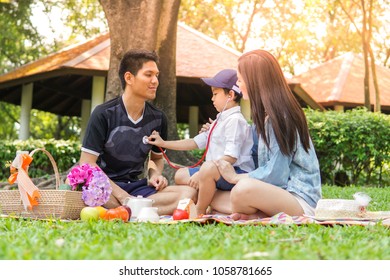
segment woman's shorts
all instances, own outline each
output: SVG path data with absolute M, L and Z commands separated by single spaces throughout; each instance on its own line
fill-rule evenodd
M 221 176 L 216 183 L 216 188 L 223 191 L 230 191 L 235 185 L 228 182 Z M 200 170 L 200 168 L 199 167 L 196 167 L 192 168 L 188 168 L 190 176 L 194 175 L 194 174 Z M 239 174 L 248 173 L 238 167 L 234 167 L 235 170 L 237 174 Z
M 291 193 L 297 200 L 301 206 L 303 210 L 305 215 L 312 216 L 314 216 L 315 212 L 315 209 L 311 206 L 302 198 L 296 194 L 295 193 Z

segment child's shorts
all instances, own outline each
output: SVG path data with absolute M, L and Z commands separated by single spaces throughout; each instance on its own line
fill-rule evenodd
M 115 182 L 115 183 L 128 193 L 133 196 L 137 196 L 140 195 L 144 197 L 147 197 L 158 192 L 157 191 L 153 186 L 148 185 L 147 180 L 147 178 L 146 178 L 135 181 L 123 182 Z
M 235 185 L 228 182 L 221 176 L 216 183 L 216 188 L 223 191 L 230 191 Z M 200 167 L 195 167 L 193 168 L 188 168 L 190 176 L 194 175 L 194 174 L 200 170 Z M 248 173 L 238 167 L 234 167 L 235 170 L 237 174 L 239 174 Z

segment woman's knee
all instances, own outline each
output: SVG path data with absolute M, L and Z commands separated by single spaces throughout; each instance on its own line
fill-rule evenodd
M 253 195 L 251 194 L 254 187 L 252 183 L 251 185 L 251 179 L 242 179 L 235 185 L 231 191 L 231 195 L 230 195 L 232 204 L 233 203 L 236 203 L 246 199 L 246 197 Z

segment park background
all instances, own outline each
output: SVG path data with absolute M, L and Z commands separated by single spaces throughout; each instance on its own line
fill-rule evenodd
M 110 68 L 107 73 L 105 98 L 109 99 L 118 93 L 115 64 L 124 50 L 133 47 L 149 47 L 157 50 L 162 58 L 162 73 L 166 78 L 159 88 L 156 104 L 166 111 L 171 121 L 170 138 L 186 137 L 189 124 L 176 122 L 175 53 L 177 21 L 240 53 L 256 48 L 269 50 L 279 61 L 287 78 L 292 79 L 349 52 L 361 56 L 364 76 L 355 97 L 364 100 L 352 108 L 329 107 L 324 111 L 305 108 L 316 150 L 320 157 L 324 197 L 351 199 L 355 192 L 364 191 L 372 197 L 369 211 L 390 211 L 389 172 L 390 122 L 385 101 L 390 84 L 386 78 L 375 81 L 375 69 L 389 69 L 390 45 L 389 2 L 377 0 L 355 1 L 290 1 L 286 0 L 226 1 L 199 1 L 195 0 L 169 1 L 138 0 L 130 1 L 45 1 L 27 0 L 23 1 L 1 0 L 0 5 L 0 71 L 4 76 L 28 64 L 109 31 L 111 38 L 111 50 L 118 50 L 110 58 Z M 68 223 L 60 221 L 43 221 L 0 219 L 0 259 L 134 259 L 138 260 L 147 259 L 286 259 L 335 259 L 390 260 L 390 241 L 388 228 L 381 225 L 366 226 L 341 226 L 327 227 L 319 225 L 297 226 L 227 226 L 222 224 L 198 225 L 185 223 L 174 226 L 162 226 L 100 221 L 96 223 Z M 31 108 L 28 139 L 20 139 L 20 123 L 22 112 L 20 104 L 0 102 L 0 141 L 1 176 L 4 181 L 9 176 L 7 165 L 14 157 L 17 150 L 30 150 L 42 145 L 54 155 L 64 175 L 78 159 L 82 121 L 80 117 L 48 113 Z M 38 177 L 49 171 L 47 160 L 36 158 L 30 171 Z M 170 154 L 176 162 L 185 164 L 187 159 L 196 158 L 196 154 Z M 339 170 L 346 178 L 336 185 L 336 174 Z M 6 90 L 0 86 L 0 98 Z
M 303 107 L 312 108 L 305 111 L 308 118 L 312 137 L 320 160 L 323 183 L 340 185 L 357 184 L 384 186 L 389 185 L 389 151 L 390 71 L 389 67 L 390 45 L 388 17 L 389 1 L 267 1 L 263 0 L 243 1 L 204 1 L 194 0 L 172 1 L 47 1 L 26 0 L 22 1 L 0 1 L 1 29 L 0 78 L 0 116 L 3 121 L 0 125 L 1 146 L 0 159 L 3 163 L 0 169 L 0 177 L 3 182 L 8 175 L 7 165 L 12 160 L 17 149 L 28 150 L 44 145 L 54 154 L 61 172 L 65 173 L 78 160 L 80 143 L 89 113 L 97 104 L 120 94 L 116 68 L 118 58 L 126 48 L 141 47 L 156 49 L 162 57 L 160 85 L 155 104 L 164 110 L 170 120 L 169 139 L 192 137 L 206 120 L 216 114 L 210 100 L 211 95 L 206 87 L 199 86 L 202 75 L 211 76 L 221 68 L 234 67 L 240 53 L 257 48 L 268 50 L 278 59 L 293 91 Z M 96 79 L 103 85 L 101 99 L 93 100 L 93 93 L 85 94 L 86 88 L 95 92 L 95 76 L 82 87 L 80 79 L 68 80 L 66 72 L 46 85 L 44 79 L 33 78 L 50 71 L 54 66 L 40 62 L 46 59 L 52 63 L 69 48 L 73 54 L 83 45 L 106 34 L 111 37 L 111 47 L 110 66 Z M 171 160 L 181 164 L 192 164 L 203 151 L 190 153 L 167 151 Z M 203 40 L 195 46 L 185 46 L 188 35 L 182 36 L 177 32 L 185 28 Z M 31 170 L 32 174 L 42 175 L 51 165 L 36 159 L 36 169 Z M 29 106 L 20 106 L 28 84 L 34 89 Z M 180 78 L 174 74 L 184 67 L 190 74 Z M 250 122 L 249 103 L 243 102 L 243 111 Z M 39 84 L 44 88 L 53 87 L 48 95 L 43 96 Z M 196 72 L 196 60 L 204 62 L 198 68 L 213 69 Z M 87 110 L 81 110 L 83 101 L 93 102 Z M 69 83 L 77 84 L 76 89 L 66 90 Z M 166 168 L 167 177 L 172 178 L 172 169 Z M 221 54 L 209 50 L 220 46 Z M 71 94 L 84 96 L 70 99 Z M 81 77 L 92 76 L 91 71 Z M 180 52 L 181 57 L 176 57 L 175 51 Z M 333 113 L 345 111 L 347 115 Z M 59 68 L 70 62 L 69 58 Z M 181 80 L 191 80 L 189 85 Z M 182 26 L 177 30 L 176 22 Z M 44 110 L 36 110 L 45 105 Z M 200 47 L 206 44 L 206 50 Z M 202 53 L 193 49 L 201 49 Z

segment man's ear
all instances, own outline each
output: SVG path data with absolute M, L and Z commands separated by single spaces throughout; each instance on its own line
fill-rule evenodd
M 126 83 L 131 84 L 132 84 L 133 80 L 134 80 L 134 76 L 131 72 L 127 71 L 126 73 L 125 71 L 124 78 L 126 82 Z

